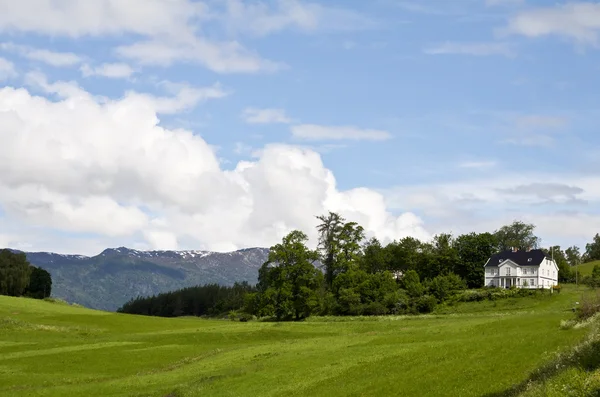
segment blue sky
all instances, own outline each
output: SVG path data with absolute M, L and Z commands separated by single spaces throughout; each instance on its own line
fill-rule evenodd
M 0 87 L 5 87 L 0 113 L 18 115 L 19 122 L 0 129 L 0 136 L 22 149 L 37 144 L 40 152 L 12 151 L 12 158 L 26 163 L 19 171 L 6 153 L 0 185 L 1 244 L 90 254 L 105 246 L 223 250 L 274 243 L 287 230 L 312 227 L 314 215 L 332 209 L 365 223 L 369 232 L 385 240 L 411 235 L 426 239 L 437 232 L 491 231 L 516 218 L 532 221 L 546 244 L 581 245 L 590 240 L 600 225 L 599 126 L 600 4 L 596 2 L 558 2 L 505 0 L 328 2 L 211 0 L 204 2 L 182 0 L 121 3 L 109 0 L 44 2 L 0 0 Z M 73 121 L 70 105 L 93 102 L 89 123 Z M 41 98 L 49 108 L 44 122 L 37 123 L 36 98 Z M 18 94 L 7 89 L 25 89 L 32 105 L 19 108 Z M 119 107 L 140 110 L 119 118 L 110 112 Z M 287 201 L 306 193 L 302 208 Z M 222 222 L 218 234 L 207 223 Z M 40 9 L 39 16 L 27 12 L 33 6 Z M 283 197 L 275 201 L 273 191 L 279 189 Z M 193 134 L 193 143 L 181 137 Z M 271 208 L 259 203 L 273 201 Z

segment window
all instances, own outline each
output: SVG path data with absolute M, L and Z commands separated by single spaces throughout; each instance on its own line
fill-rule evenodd
M 535 286 L 535 279 L 530 279 L 530 286 Z
M 527 268 L 523 268 L 523 273 L 525 276 L 528 272 L 528 269 Z
M 506 273 L 509 277 L 511 274 L 511 268 L 507 268 Z
M 532 262 L 532 258 L 528 258 L 528 262 Z
M 499 259 L 499 263 L 503 262 L 503 259 Z

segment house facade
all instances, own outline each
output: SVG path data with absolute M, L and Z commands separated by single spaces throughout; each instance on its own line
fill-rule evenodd
M 510 288 L 512 286 L 519 288 L 550 288 L 558 284 L 558 267 L 555 261 L 547 256 L 542 250 L 537 249 L 535 250 L 512 250 L 506 251 L 496 254 L 489 258 L 484 267 L 485 272 L 484 277 L 485 286 L 492 287 Z

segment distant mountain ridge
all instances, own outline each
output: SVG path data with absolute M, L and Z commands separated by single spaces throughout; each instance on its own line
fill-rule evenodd
M 106 249 L 96 256 L 68 255 L 46 252 L 24 252 L 31 264 L 45 269 L 51 273 L 53 281 L 52 296 L 60 298 L 92 308 L 113 311 L 130 299 L 140 295 L 146 296 L 190 286 L 212 283 L 230 285 L 236 282 L 246 281 L 253 284 L 257 282 L 258 270 L 268 257 L 269 248 L 250 248 L 224 253 L 194 250 L 180 251 L 141 251 L 124 247 Z

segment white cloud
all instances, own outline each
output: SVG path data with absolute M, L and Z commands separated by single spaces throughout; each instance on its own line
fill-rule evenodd
M 320 140 L 364 140 L 381 141 L 390 139 L 392 137 L 389 132 L 381 130 L 363 129 L 352 126 L 325 126 L 310 124 L 293 125 L 291 128 L 292 135 L 296 138 L 315 141 Z
M 28 242 L 34 246 L 44 237 L 32 231 L 51 229 L 84 233 L 98 233 L 97 241 L 110 241 L 110 235 L 125 245 L 150 248 L 191 248 L 225 250 L 251 246 L 270 246 L 292 229 L 306 230 L 315 244 L 315 216 L 330 210 L 339 211 L 348 218 L 361 222 L 368 231 L 384 239 L 398 238 L 409 235 L 425 238 L 429 236 L 418 218 L 410 213 L 394 216 L 386 209 L 382 195 L 369 189 L 338 190 L 333 175 L 323 164 L 319 155 L 312 150 L 284 145 L 270 145 L 257 152 L 255 162 L 241 162 L 232 170 L 222 170 L 214 149 L 199 136 L 182 129 L 170 130 L 158 125 L 157 112 L 177 108 L 143 94 L 129 94 L 120 99 L 97 98 L 71 83 L 48 83 L 38 76 L 38 82 L 47 89 L 59 93 L 61 99 L 53 100 L 32 95 L 26 89 L 0 88 L 0 199 L 0 206 L 5 213 L 6 226 L 15 230 L 16 223 L 28 231 Z M 56 247 L 59 251 L 81 252 L 79 245 Z
M 65 53 L 57 52 L 41 49 L 31 49 L 23 53 L 24 56 L 29 59 L 38 61 L 54 66 L 59 67 L 72 66 L 80 63 L 82 60 L 80 57 L 73 53 Z
M 453 182 L 412 186 L 399 186 L 383 191 L 388 208 L 401 208 L 407 211 L 412 211 L 424 217 L 431 233 L 449 232 L 460 233 L 492 231 L 516 219 L 534 223 L 539 227 L 535 232 L 544 239 L 544 243 L 566 245 L 577 244 L 582 245 L 598 232 L 600 213 L 597 209 L 600 204 L 600 175 L 581 176 L 576 174 L 537 173 L 523 171 L 519 173 L 502 174 L 492 173 L 485 177 Z
M 207 11 L 203 3 L 181 0 L 130 0 L 126 1 L 112 0 L 99 0 L 82 2 L 78 0 L 64 0 L 58 1 L 37 0 L 17 2 L 10 0 L 0 0 L 0 31 L 11 32 L 32 32 L 55 36 L 66 36 L 75 38 L 85 36 L 118 35 L 122 33 L 133 33 L 146 36 L 151 36 L 161 34 L 178 36 L 182 34 L 189 35 L 191 31 L 188 21 L 200 17 Z
M 567 2 L 569 3 L 545 7 L 540 7 L 527 10 L 519 13 L 510 19 L 507 27 L 500 32 L 523 35 L 529 37 L 540 37 L 550 35 L 555 35 L 569 38 L 579 43 L 585 44 L 598 45 L 598 34 L 600 30 L 600 4 L 595 2 Z
M 82 65 L 80 69 L 84 77 L 96 76 L 100 76 L 104 77 L 117 79 L 122 78 L 128 78 L 132 76 L 136 71 L 128 65 L 123 63 L 104 63 L 98 66 L 92 67 L 87 64 Z
M 151 231 L 144 232 L 144 236 L 147 241 L 152 249 L 167 250 L 176 250 L 179 248 L 179 244 L 177 240 L 177 236 L 173 233 L 166 231 L 155 230 Z
M 84 60 L 79 56 L 71 52 L 62 52 L 52 51 L 45 49 L 40 49 L 8 42 L 9 43 L 0 43 L 0 49 L 7 51 L 12 51 L 17 53 L 21 56 L 28 59 L 40 62 L 57 67 L 67 67 L 76 65 L 82 62 Z
M 116 53 L 124 57 L 145 64 L 168 66 L 176 62 L 193 62 L 201 64 L 211 70 L 221 73 L 271 71 L 279 69 L 282 65 L 263 59 L 258 55 L 246 49 L 236 41 L 214 41 L 197 35 L 198 22 L 213 18 L 207 6 L 200 2 L 184 0 L 133 0 L 129 1 L 101 0 L 90 2 L 83 2 L 75 0 L 64 0 L 59 3 L 37 0 L 35 6 L 28 2 L 16 2 L 0 0 L 0 32 L 32 32 L 58 36 L 66 36 L 74 38 L 85 36 L 115 36 L 129 33 L 141 36 L 140 41 L 116 48 Z M 33 6 L 37 9 L 35 13 L 29 12 Z
M 262 124 L 285 123 L 290 123 L 293 121 L 286 115 L 285 110 L 281 109 L 268 108 L 264 109 L 252 108 L 245 108 L 242 114 L 242 118 L 249 124 Z
M 17 73 L 14 64 L 8 60 L 4 58 L 0 57 L 0 81 L 6 80 L 17 76 Z
M 117 47 L 115 52 L 120 56 L 137 61 L 142 64 L 164 66 L 168 66 L 176 62 L 191 62 L 198 63 L 213 71 L 220 73 L 240 73 L 273 72 L 286 67 L 284 64 L 264 59 L 257 54 L 244 48 L 240 43 L 234 41 L 222 42 L 214 42 L 201 38 L 195 38 L 185 42 L 153 40 L 138 42 L 130 45 Z
M 151 95 L 138 93 L 132 91 L 127 93 L 125 97 L 132 100 L 142 103 L 147 103 L 148 107 L 154 110 L 158 113 L 169 114 L 178 113 L 182 111 L 194 108 L 199 103 L 211 99 L 216 99 L 225 97 L 229 94 L 222 89 L 220 84 L 217 83 L 212 86 L 200 88 L 192 87 L 186 84 L 178 84 L 170 82 L 163 82 L 161 85 L 165 87 L 173 96 L 169 97 L 158 97 Z
M 114 48 L 117 55 L 147 65 L 168 66 L 177 62 L 193 62 L 219 73 L 241 73 L 272 72 L 287 67 L 283 63 L 264 59 L 235 40 L 221 40 L 203 35 L 205 24 L 216 23 L 224 25 L 229 31 L 265 35 L 295 26 L 303 31 L 328 30 L 352 30 L 376 26 L 374 22 L 352 11 L 293 0 L 280 0 L 273 2 L 242 2 L 238 0 L 229 0 L 225 2 L 202 2 L 187 0 L 100 0 L 92 1 L 64 0 L 57 2 L 34 0 L 36 3 L 0 0 L 0 32 L 30 32 L 75 38 L 86 36 L 119 36 L 125 34 L 132 34 L 139 37 L 139 41 Z M 76 60 L 73 56 L 58 58 L 58 54 L 37 53 L 37 57 L 41 60 L 74 64 Z M 30 12 L 33 6 L 35 13 Z
M 226 0 L 226 9 L 221 17 L 224 23 L 230 30 L 262 36 L 290 28 L 294 28 L 306 32 L 312 32 L 324 30 L 351 30 L 368 29 L 377 26 L 377 22 L 359 13 L 345 9 L 325 6 L 321 4 L 295 0 L 280 0 L 270 3 L 259 1 Z
M 453 42 L 447 42 L 437 46 L 424 49 L 424 53 L 432 55 L 440 55 L 453 54 L 464 55 L 483 56 L 500 55 L 508 57 L 513 57 L 515 54 L 511 46 L 506 43 L 488 42 L 463 43 Z

